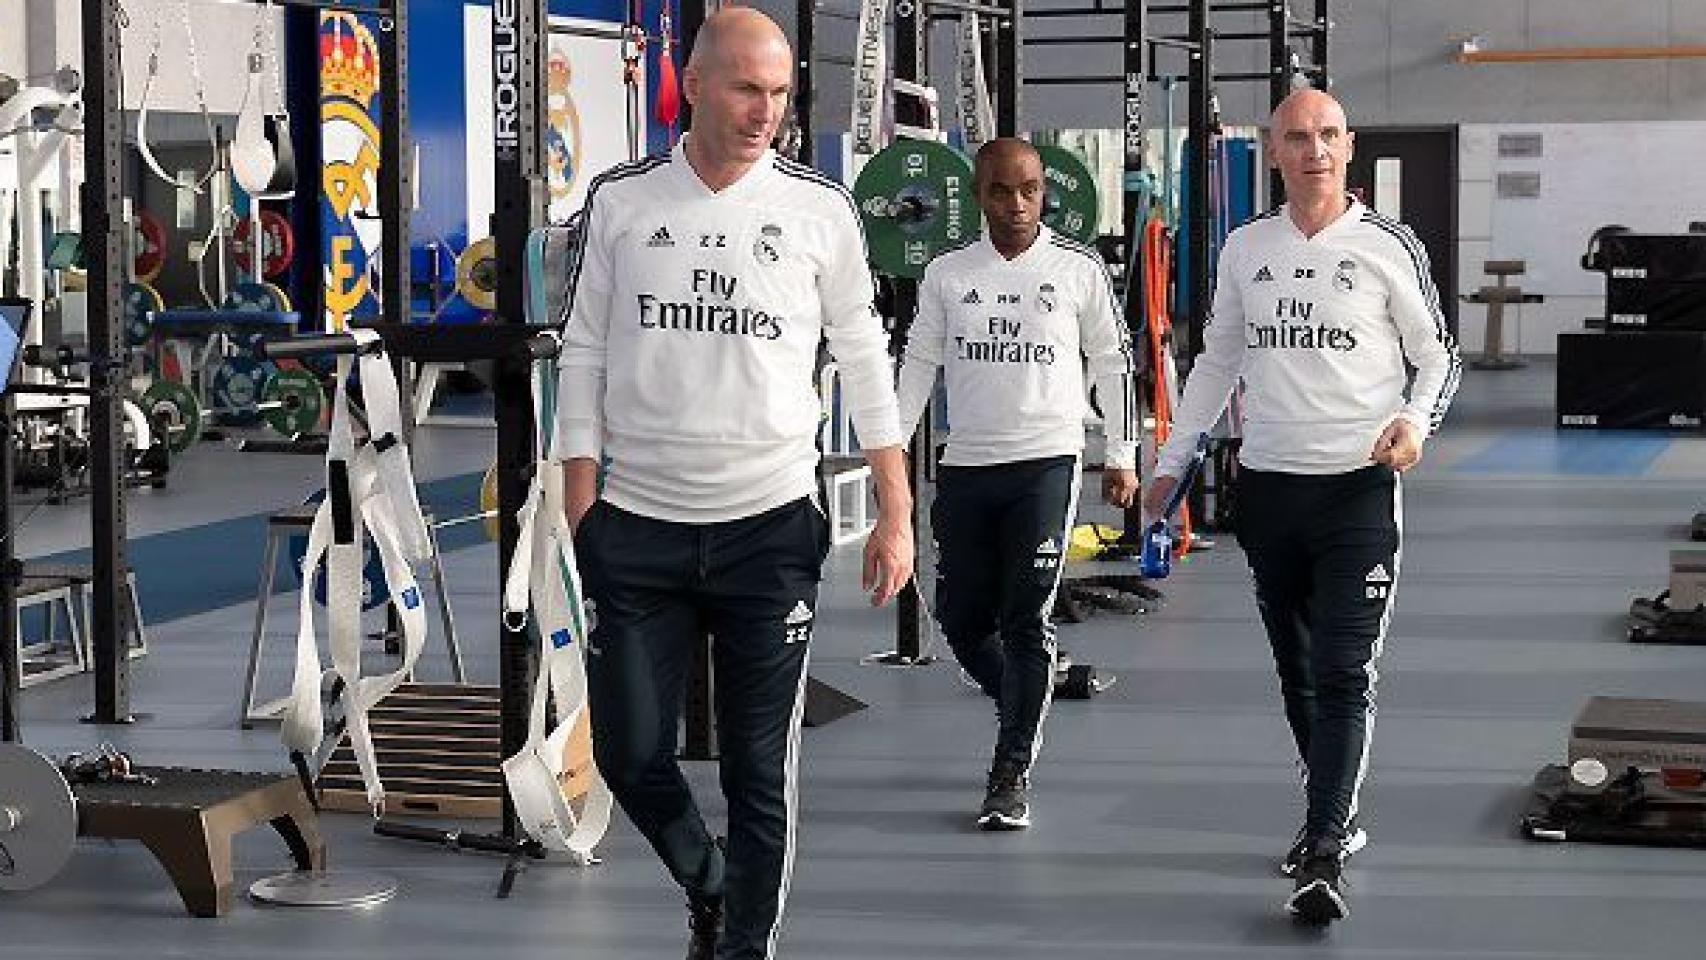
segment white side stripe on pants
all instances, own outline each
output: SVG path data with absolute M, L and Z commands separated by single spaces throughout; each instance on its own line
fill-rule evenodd
M 781 881 L 777 894 L 776 911 L 766 943 L 765 956 L 767 960 L 775 957 L 787 898 L 790 888 L 796 849 L 798 814 L 798 770 L 801 734 L 808 682 L 810 652 L 809 646 L 802 659 L 795 701 L 789 722 L 790 726 L 784 765 L 786 818 L 785 842 Z
M 1391 579 L 1375 640 L 1364 668 L 1368 678 L 1368 688 L 1365 694 L 1365 722 L 1362 747 L 1357 773 L 1352 788 L 1346 823 L 1340 829 L 1348 831 L 1358 812 L 1360 800 L 1360 792 L 1368 771 L 1375 718 L 1376 685 L 1380 676 L 1376 663 L 1382 651 L 1393 611 L 1401 569 L 1403 533 L 1402 482 L 1400 473 L 1394 476 L 1392 511 L 1397 540 L 1392 562 Z
M 1040 752 L 1045 724 L 1052 705 L 1055 671 L 1058 665 L 1058 646 L 1051 618 L 1051 614 L 1063 575 L 1078 503 L 1082 478 L 1082 459 L 1074 458 L 1072 465 L 1072 477 L 1064 516 L 1063 529 L 1058 542 L 1060 546 L 1059 562 L 1056 566 L 1054 583 L 1044 600 L 1041 613 L 1050 661 L 1050 676 L 1045 688 L 1044 701 L 1039 715 L 1027 771 L 1035 764 Z

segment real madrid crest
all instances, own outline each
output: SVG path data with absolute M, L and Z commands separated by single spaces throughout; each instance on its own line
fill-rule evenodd
M 1342 292 L 1350 292 L 1354 290 L 1357 265 L 1353 260 L 1346 259 L 1338 262 L 1336 271 L 1333 278 L 1333 284 L 1336 289 Z
M 1038 309 L 1045 313 L 1053 312 L 1057 304 L 1056 287 L 1050 283 L 1041 283 L 1038 288 L 1037 299 Z
M 772 223 L 766 223 L 760 229 L 760 233 L 753 246 L 754 257 L 763 265 L 776 265 L 782 261 L 785 249 L 781 227 Z

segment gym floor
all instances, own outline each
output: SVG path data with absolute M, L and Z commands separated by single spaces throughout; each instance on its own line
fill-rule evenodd
M 1348 869 L 1353 917 L 1324 933 L 1295 928 L 1280 911 L 1288 886 L 1273 870 L 1301 815 L 1296 769 L 1241 556 L 1231 540 L 1176 567 L 1162 609 L 1144 617 L 1102 616 L 1062 630 L 1063 646 L 1121 681 L 1095 701 L 1056 703 L 1035 780 L 1033 829 L 995 836 L 972 829 L 994 724 L 991 710 L 948 663 L 902 671 L 860 665 L 861 656 L 893 645 L 892 612 L 868 610 L 856 590 L 858 548 L 840 547 L 828 568 L 813 673 L 869 702 L 871 709 L 805 734 L 803 824 L 783 952 L 809 959 L 1263 956 L 1572 958 L 1694 955 L 1706 927 L 1706 855 L 1699 851 L 1535 844 L 1514 829 L 1536 768 L 1562 758 L 1570 719 L 1590 695 L 1706 698 L 1706 649 L 1626 644 L 1622 617 L 1632 596 L 1656 593 L 1702 499 L 1706 440 L 1552 430 L 1552 366 L 1540 361 L 1522 372 L 1469 373 L 1444 431 L 1406 482 L 1406 546 L 1399 602 L 1382 664 L 1381 709 L 1365 806 L 1372 842 Z M 685 946 L 685 910 L 654 859 L 620 817 L 594 869 L 543 864 L 522 875 L 511 901 L 493 899 L 501 860 L 373 837 L 363 815 L 325 815 L 332 864 L 386 871 L 403 884 L 397 900 L 369 912 L 300 914 L 241 903 L 223 920 L 190 920 L 156 863 L 138 844 L 81 841 L 67 869 L 47 888 L 0 898 L 5 957 L 378 957 L 676 958 Z M 239 731 L 235 719 L 266 512 L 297 501 L 317 484 L 315 459 L 239 454 L 209 444 L 185 460 L 169 487 L 130 500 L 135 554 L 169 562 L 139 563 L 151 653 L 133 666 L 133 708 L 150 716 L 126 729 L 79 725 L 92 693 L 86 677 L 35 687 L 24 696 L 26 742 L 55 756 L 110 740 L 148 764 L 285 770 L 275 728 Z M 495 551 L 474 535 L 446 539 L 448 575 L 465 653 L 477 679 L 495 677 Z M 443 516 L 469 511 L 490 432 L 431 428 L 419 440 L 420 474 Z M 86 504 L 40 510 L 19 540 L 25 556 L 50 555 L 86 543 Z M 241 836 L 234 852 L 240 886 L 287 868 L 283 847 L 264 829 Z M 283 682 L 295 608 L 277 597 L 264 681 L 275 692 Z M 709 814 L 720 812 L 713 764 L 687 765 Z M 420 671 L 426 680 L 448 676 L 436 639 Z M 1090 504 L 1080 519 L 1112 517 Z

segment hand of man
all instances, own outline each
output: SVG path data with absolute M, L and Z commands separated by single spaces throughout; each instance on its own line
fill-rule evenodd
M 1102 495 L 1105 502 L 1113 506 L 1124 508 L 1131 506 L 1139 490 L 1137 474 L 1134 469 L 1125 469 L 1105 468 L 1103 472 L 1102 485 Z
M 1163 474 L 1153 478 L 1144 492 L 1142 500 L 1143 514 L 1148 522 L 1161 518 L 1162 513 L 1178 482 L 1178 478 Z
M 880 513 L 878 522 L 868 538 L 865 546 L 862 582 L 863 588 L 870 593 L 872 606 L 881 606 L 900 592 L 912 577 L 915 559 L 915 544 L 910 516 L 906 511 L 885 509 Z
M 597 500 L 597 462 L 587 458 L 576 458 L 565 461 L 564 468 L 565 481 L 564 500 L 566 519 L 572 531 L 576 529 L 586 513 Z
M 1423 445 L 1420 432 L 1411 421 L 1403 417 L 1395 417 L 1387 426 L 1376 441 L 1371 456 L 1374 462 L 1386 465 L 1395 471 L 1401 473 L 1415 466 L 1421 458 Z

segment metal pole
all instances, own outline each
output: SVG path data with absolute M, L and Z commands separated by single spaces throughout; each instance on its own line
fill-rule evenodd
M 17 571 L 12 536 L 0 537 L 0 742 L 20 743 L 19 701 L 21 694 L 21 661 L 17 628 Z M 8 438 L 0 442 L 0 531 L 11 531 L 13 527 L 12 494 L 14 487 L 14 451 L 10 440 L 14 401 L 9 391 L 0 400 L 0 438 Z
M 1144 307 L 1146 296 L 1141 248 L 1143 226 L 1148 216 L 1147 151 L 1146 103 L 1151 54 L 1148 32 L 1148 0 L 1126 0 L 1123 27 L 1123 159 L 1122 222 L 1126 244 L 1124 318 L 1134 356 L 1145 356 L 1142 346 L 1147 320 Z M 1142 535 L 1143 523 L 1141 507 L 1135 504 L 1124 511 L 1122 536 L 1134 543 Z M 1147 408 L 1151 404 L 1146 397 L 1141 404 Z M 1150 371 L 1151 376 L 1159 376 L 1161 371 Z M 1169 176 L 1164 168 L 1160 176 Z
M 1201 45 L 1190 61 L 1190 88 L 1189 135 L 1192 146 L 1190 157 L 1189 236 L 1189 265 L 1187 274 L 1192 306 L 1188 320 L 1187 355 L 1183 367 L 1201 351 L 1203 331 L 1212 297 L 1208 284 L 1210 265 L 1209 239 L 1211 235 L 1213 214 L 1210 205 L 1210 117 L 1212 92 L 1212 33 L 1208 24 L 1209 0 L 1191 0 L 1190 34 Z
M 813 116 L 815 103 L 813 84 L 814 75 L 813 60 L 815 53 L 815 23 L 818 10 L 818 0 L 797 0 L 796 9 L 797 39 L 796 50 L 795 124 L 800 136 L 799 161 L 807 165 L 813 164 L 815 157 L 815 133 Z
M 1269 10 L 1269 24 L 1270 112 L 1290 93 L 1290 59 L 1291 49 L 1287 35 L 1288 7 L 1286 0 L 1272 0 Z M 1268 207 L 1277 206 L 1284 198 L 1283 182 L 1277 170 L 1269 170 L 1268 175 Z
M 1330 17 L 1331 0 L 1315 0 L 1315 13 L 1317 30 L 1311 37 L 1312 60 L 1320 68 L 1319 85 L 1324 90 L 1331 90 L 1330 53 L 1330 36 L 1332 25 Z
M 381 20 L 379 33 L 381 84 L 381 153 L 377 187 L 382 228 L 381 253 L 382 260 L 381 313 L 387 322 L 406 323 L 410 321 L 412 290 L 410 271 L 411 238 L 410 221 L 413 203 L 413 146 L 409 126 L 408 95 L 408 0 L 394 0 L 388 30 L 385 20 Z
M 127 564 L 123 478 L 124 454 L 122 398 L 127 350 L 123 335 L 124 225 L 115 215 L 123 201 L 123 106 L 121 99 L 119 6 L 107 0 L 82 0 L 85 126 L 85 181 L 82 187 L 82 228 L 88 283 L 88 339 L 94 356 L 90 371 L 93 598 L 92 634 L 95 677 L 94 723 L 130 723 L 128 639 L 134 626 L 122 592 Z
M 525 322 L 523 256 L 528 232 L 545 218 L 545 180 L 542 167 L 543 55 L 547 27 L 546 0 L 494 0 L 492 38 L 494 162 L 494 205 L 490 233 L 495 240 L 497 269 L 497 313 L 499 322 L 513 324 Z M 497 360 L 493 388 L 497 426 L 497 471 L 499 502 L 499 589 L 517 548 L 519 533 L 516 517 L 526 497 L 535 449 L 530 362 L 513 354 Z M 499 617 L 502 755 L 513 756 L 525 743 L 534 656 L 526 628 L 513 629 Z M 503 835 L 514 840 L 519 834 L 512 800 L 506 791 L 503 812 Z
M 998 136 L 1014 136 L 1018 135 L 1023 79 L 1023 30 L 1024 0 L 1011 0 L 1011 16 L 995 22 L 997 46 L 995 111 Z

